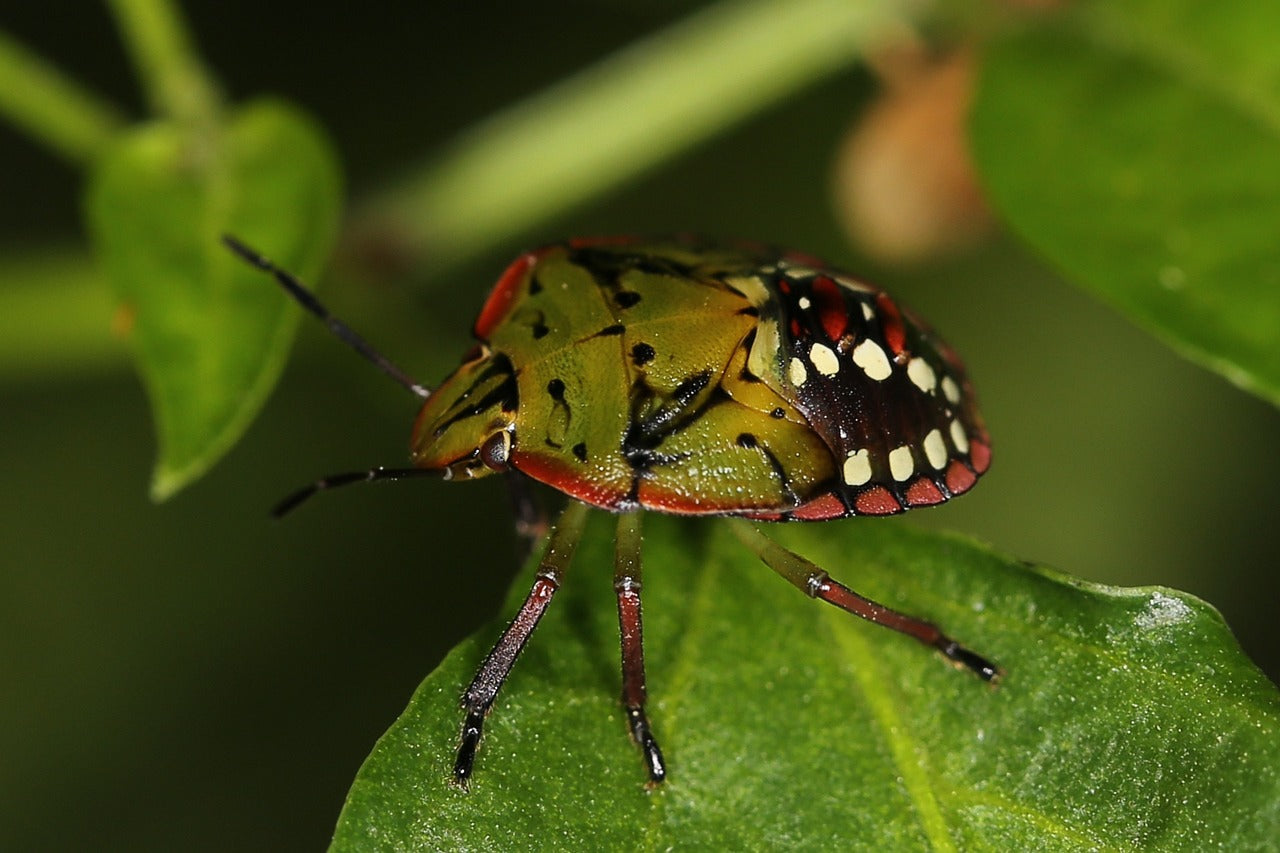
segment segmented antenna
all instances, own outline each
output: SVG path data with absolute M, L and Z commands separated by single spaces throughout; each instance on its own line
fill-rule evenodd
M 291 512 L 304 502 L 319 492 L 357 483 L 405 479 L 419 477 L 442 477 L 442 472 L 438 470 L 415 468 L 380 468 L 350 472 L 326 476 L 293 493 L 279 502 L 272 510 L 272 517 L 278 519 Z
M 424 399 L 430 397 L 431 389 L 413 379 L 344 323 L 332 315 L 307 287 L 295 277 L 231 235 L 223 235 L 222 242 L 235 254 L 253 266 L 272 275 L 276 280 L 299 305 L 324 322 L 331 332 L 385 374 L 414 394 Z M 380 468 L 325 476 L 291 494 L 273 507 L 272 516 L 277 519 L 291 512 L 318 492 L 357 483 L 442 475 L 440 471 L 415 468 Z
M 331 314 L 309 289 L 304 286 L 298 279 L 234 237 L 223 234 L 222 241 L 231 251 L 253 266 L 272 275 L 281 286 L 306 310 L 323 321 L 332 333 L 404 388 L 424 399 L 430 396 L 433 390 L 413 379 L 349 327 Z

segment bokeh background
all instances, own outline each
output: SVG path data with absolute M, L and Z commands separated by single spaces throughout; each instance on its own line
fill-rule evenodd
M 162 506 L 146 497 L 154 446 L 146 401 L 121 344 L 87 356 L 11 357 L 0 367 L 0 842 L 4 849 L 315 849 L 325 843 L 359 763 L 420 681 L 453 644 L 493 615 L 514 567 L 515 548 L 500 482 L 463 486 L 410 482 L 333 494 L 278 524 L 266 512 L 278 497 L 321 473 L 403 462 L 415 401 L 307 323 L 284 381 L 247 437 L 207 477 Z M 841 142 L 881 89 L 875 74 L 863 68 L 834 76 L 601 199 L 448 272 L 332 277 L 326 291 L 330 305 L 425 381 L 440 378 L 469 345 L 467 330 L 487 288 L 511 256 L 526 246 L 570 234 L 693 232 L 764 239 L 826 256 L 883 284 L 938 325 L 970 365 L 996 445 L 993 472 L 965 499 L 901 520 L 840 523 L 901 523 L 966 531 L 1006 552 L 1106 584 L 1173 586 L 1196 593 L 1219 607 L 1251 657 L 1274 678 L 1280 671 L 1276 624 L 1280 412 L 1180 357 L 1053 273 L 999 231 L 971 249 L 901 265 L 851 244 L 832 205 Z M 485 2 L 348 7 L 201 0 L 182 4 L 204 57 L 233 98 L 275 92 L 308 108 L 333 135 L 356 203 L 475 122 L 697 8 L 694 2 L 610 0 L 508 4 Z M 0 268 L 83 254 L 79 175 L 37 144 L 0 124 Z M 105 8 L 79 2 L 48 9 L 12 3 L 0 14 L 0 27 L 140 116 L 144 105 Z M 76 310 L 109 325 L 111 305 L 105 293 Z M 64 318 L 33 313 L 29 323 L 54 335 Z M 840 574 L 856 586 L 856 566 Z

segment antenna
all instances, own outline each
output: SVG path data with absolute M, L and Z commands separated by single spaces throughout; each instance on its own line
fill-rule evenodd
M 272 510 L 272 517 L 278 519 L 291 512 L 308 499 L 322 491 L 358 483 L 432 476 L 437 477 L 443 476 L 442 471 L 417 468 L 387 468 L 380 467 L 369 470 L 349 472 L 326 476 L 293 493 L 279 502 Z
M 234 237 L 224 234 L 221 241 L 239 257 L 256 268 L 270 274 L 300 306 L 324 322 L 332 333 L 380 370 L 412 393 L 423 399 L 430 397 L 431 389 L 414 380 L 344 323 L 332 315 L 308 288 L 295 277 Z M 364 471 L 348 472 L 324 477 L 293 493 L 278 503 L 272 510 L 272 516 L 277 519 L 289 513 L 316 494 L 330 489 L 357 483 L 430 476 L 441 477 L 442 471 L 414 468 L 379 468 Z
M 378 351 L 351 328 L 333 316 L 307 287 L 302 284 L 298 279 L 234 237 L 224 234 L 221 241 L 239 257 L 253 266 L 272 275 L 277 281 L 299 305 L 324 322 L 332 333 L 404 388 L 425 400 L 432 394 L 431 389 L 415 380 Z

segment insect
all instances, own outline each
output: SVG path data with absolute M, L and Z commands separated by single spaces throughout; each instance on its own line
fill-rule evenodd
M 885 293 L 807 256 L 749 244 L 723 247 L 683 238 L 649 243 L 627 238 L 574 239 L 523 254 L 503 272 L 473 326 L 477 343 L 454 372 L 433 390 L 413 380 L 328 312 L 299 281 L 236 239 L 225 237 L 231 250 L 276 279 L 304 308 L 324 321 L 336 335 L 424 401 L 414 427 L 410 468 L 380 468 L 325 477 L 286 498 L 275 511 L 282 515 L 319 491 L 356 482 L 422 476 L 467 480 L 501 472 L 513 487 L 518 527 L 530 540 L 544 529 L 526 489 L 530 477 L 571 497 L 551 532 L 531 592 L 461 697 L 464 720 L 452 780 L 467 789 L 488 714 L 508 673 L 561 584 L 591 506 L 617 514 L 615 584 L 621 638 L 622 698 L 632 739 L 639 746 L 651 786 L 664 781 L 667 767 L 645 711 L 639 516 L 642 511 L 733 517 L 735 532 L 767 565 L 808 595 L 915 638 L 990 683 L 999 677 L 997 666 L 928 623 L 865 598 L 829 577 L 824 570 L 768 540 L 749 521 L 829 520 L 852 515 L 886 515 L 940 503 L 970 489 L 990 463 L 990 442 L 961 361 L 932 331 Z

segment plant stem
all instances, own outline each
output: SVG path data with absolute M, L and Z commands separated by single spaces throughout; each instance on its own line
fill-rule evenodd
M 170 0 L 110 0 L 110 5 L 153 108 L 157 113 L 184 122 L 204 124 L 214 122 L 221 103 L 217 88 L 202 65 L 177 8 Z
M 121 117 L 115 108 L 77 85 L 56 68 L 4 33 L 0 31 L 0 113 L 18 127 L 76 165 L 86 166 L 112 138 L 122 125 Z
M 455 262 L 586 200 L 595 197 L 820 78 L 847 67 L 873 47 L 907 33 L 907 14 L 921 4 L 898 0 L 855 2 L 851 0 L 726 0 L 612 56 L 540 94 L 497 115 L 460 138 L 442 158 L 435 159 L 363 212 L 372 230 L 389 226 L 412 263 L 431 263 L 433 269 Z
M 0 261 L 0 321 L 0 379 L 7 383 L 46 381 L 51 378 L 72 378 L 125 370 L 127 349 L 118 335 L 112 335 L 112 326 L 123 318 L 113 318 L 112 301 L 98 268 L 83 249 L 62 245 L 20 254 L 8 252 Z

